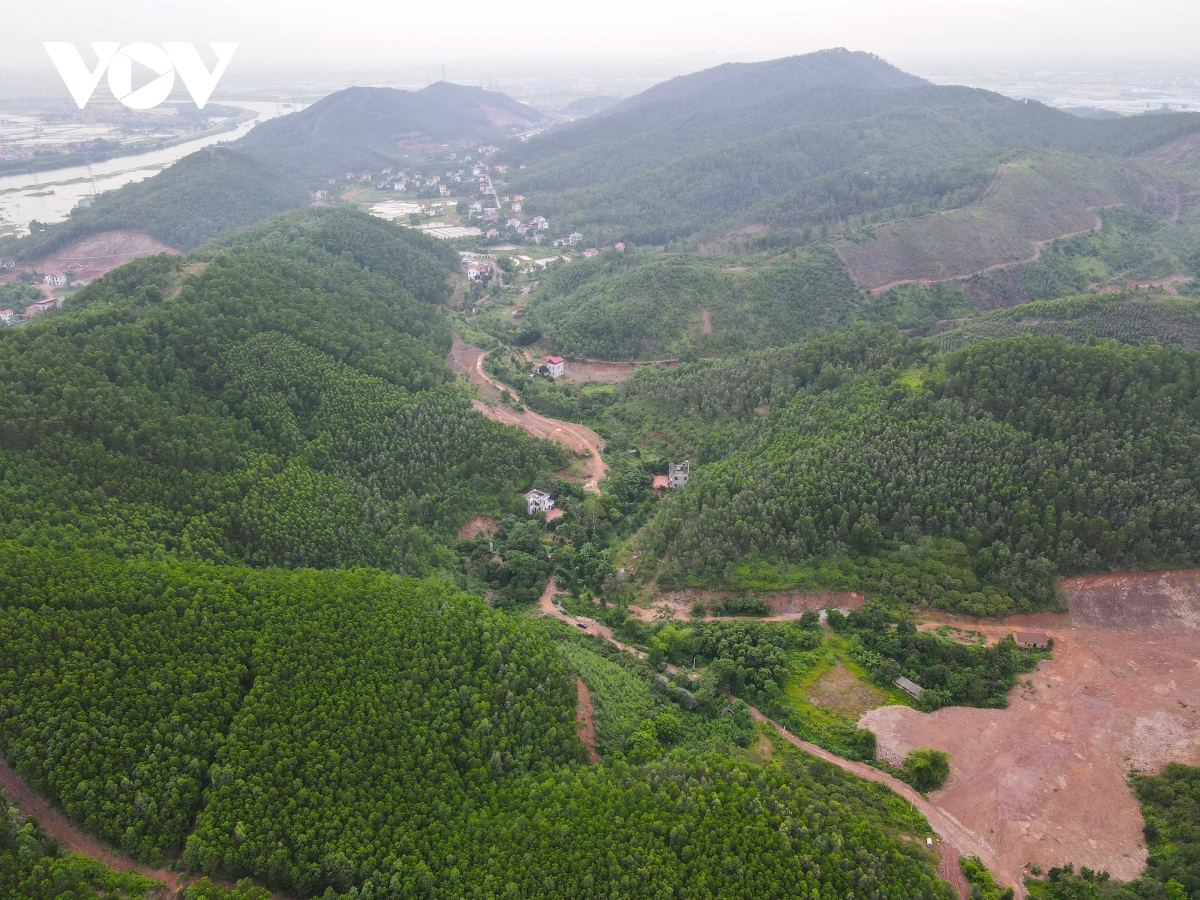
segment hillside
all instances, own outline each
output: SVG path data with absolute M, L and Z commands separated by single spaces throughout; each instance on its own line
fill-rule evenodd
M 1018 102 L 981 90 L 927 84 L 867 54 L 826 51 L 785 60 L 719 68 L 671 80 L 589 119 L 551 130 L 507 151 L 510 159 L 528 166 L 511 177 L 513 187 L 531 197 L 540 213 L 601 234 L 657 244 L 695 234 L 712 235 L 747 228 L 829 229 L 911 217 L 971 203 L 981 197 L 999 166 L 1024 147 L 1120 157 L 1149 151 L 1200 130 L 1200 115 L 1184 114 L 1116 120 L 1087 120 L 1035 103 Z
M 764 898 L 792 897 L 797 883 L 822 900 L 849 897 L 866 881 L 888 894 L 943 900 L 951 896 L 919 839 L 925 824 L 897 799 L 811 759 L 783 753 L 768 767 L 729 752 L 662 749 L 651 728 L 630 761 L 584 767 L 573 720 L 575 684 L 553 642 L 526 617 L 510 617 L 445 586 L 369 572 L 264 571 L 58 552 L 6 544 L 0 556 L 0 643 L 7 667 L 0 675 L 0 746 L 19 771 L 61 803 L 68 814 L 137 856 L 153 860 L 181 849 L 191 869 L 254 879 L 294 895 L 492 897 L 499 894 L 568 898 L 614 893 L 630 898 L 731 896 L 747 889 Z M 729 715 L 711 720 L 682 710 L 657 717 L 679 737 L 697 726 L 712 733 L 733 725 Z M 640 679 L 626 677 L 655 707 Z
M 529 306 L 522 328 L 540 335 L 548 348 L 575 356 L 614 359 L 642 359 L 691 354 L 711 355 L 789 343 L 812 331 L 853 316 L 862 300 L 838 259 L 828 251 L 816 250 L 771 263 L 730 269 L 719 261 L 688 257 L 639 257 L 610 255 L 566 267 L 543 281 Z
M 435 241 L 364 215 L 338 211 L 304 211 L 282 217 L 227 240 L 225 247 L 194 257 L 155 257 L 122 267 L 74 296 L 61 313 L 0 333 L 0 459 L 7 476 L 0 484 L 0 535 L 31 543 L 286 566 L 372 565 L 402 571 L 425 571 L 437 564 L 439 549 L 472 514 L 498 512 L 540 472 L 562 465 L 558 451 L 478 415 L 442 365 L 452 337 L 444 315 L 429 302 L 443 298 L 454 255 Z
M 351 88 L 336 92 L 299 112 L 269 120 L 232 143 L 197 151 L 147 180 L 101 194 L 90 209 L 75 210 L 66 221 L 20 240 L 8 239 L 6 254 L 25 260 L 36 260 L 95 233 L 116 230 L 142 232 L 186 252 L 211 239 L 289 209 L 308 206 L 310 186 L 347 171 L 377 171 L 398 161 L 404 152 L 499 139 L 515 126 L 527 126 L 536 113 L 504 95 L 472 87 L 438 83 L 416 92 L 382 88 Z
M 998 310 L 961 322 L 949 323 L 931 336 L 943 350 L 957 349 L 969 343 L 1028 334 L 1059 335 L 1073 342 L 1082 343 L 1093 339 L 1112 340 L 1135 345 L 1154 344 L 1200 350 L 1200 300 L 1139 291 L 1120 294 L 1086 295 L 1055 300 L 1031 302 L 1011 309 Z
M 1145 174 L 1115 161 L 1042 151 L 1025 155 L 1001 167 L 985 194 L 969 207 L 881 225 L 835 244 L 858 286 L 875 289 L 901 281 L 944 280 L 1038 257 L 1042 244 L 1103 226 L 1096 210 L 1117 205 L 1138 204 L 1149 198 Z
M 598 429 L 670 458 L 690 457 L 694 465 L 688 489 L 670 493 L 641 540 L 643 579 L 657 574 L 659 585 L 812 590 L 849 589 L 974 615 L 999 615 L 1053 604 L 1055 575 L 1148 565 L 1195 565 L 1200 512 L 1195 450 L 1200 444 L 1197 393 L 1200 358 L 1190 351 L 1105 344 L 1080 346 L 1047 336 L 988 341 L 940 355 L 932 344 L 878 326 L 825 336 L 798 346 L 723 362 L 641 372 L 589 410 Z

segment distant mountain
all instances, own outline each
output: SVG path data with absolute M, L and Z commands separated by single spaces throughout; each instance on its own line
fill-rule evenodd
M 977 202 L 1002 164 L 1028 148 L 1120 157 L 1143 153 L 1200 130 L 1200 114 L 1178 114 L 1108 120 L 1083 118 L 1034 102 L 1013 100 L 985 90 L 930 84 L 872 55 L 839 49 L 762 63 L 721 66 L 660 84 L 598 115 L 549 130 L 508 150 L 508 160 L 527 166 L 510 177 L 511 188 L 525 193 L 532 207 L 561 226 L 584 230 L 592 243 L 613 236 L 658 244 L 695 235 L 706 237 L 780 229 L 843 230 L 848 226 L 908 218 Z
M 514 127 L 526 128 L 538 114 L 503 94 L 441 82 L 416 92 L 358 86 L 329 95 L 305 110 L 265 122 L 234 143 L 197 151 L 150 179 L 99 195 L 93 208 L 77 211 L 65 222 L 10 244 L 7 254 L 33 261 L 95 233 L 119 229 L 143 232 L 187 252 L 212 238 L 308 203 L 307 185 L 344 171 L 377 170 L 400 160 L 406 151 L 499 140 Z
M 540 116 L 535 110 L 502 94 L 440 81 L 416 93 L 386 88 L 356 87 L 333 93 L 300 113 L 274 119 L 251 131 L 239 143 L 253 152 L 280 154 L 284 160 L 312 175 L 331 174 L 330 167 L 355 169 L 398 158 L 400 148 L 435 149 L 442 144 L 498 139 L 513 126 L 528 127 Z
M 572 115 L 586 116 L 607 110 L 621 102 L 621 98 L 610 96 L 603 95 L 599 96 L 579 98 L 563 108 L 563 112 Z

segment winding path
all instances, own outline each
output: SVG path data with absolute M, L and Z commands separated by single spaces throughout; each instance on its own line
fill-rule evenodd
M 446 361 L 453 371 L 467 376 L 471 383 L 480 388 L 486 400 L 473 400 L 474 407 L 486 417 L 522 428 L 533 437 L 553 440 L 576 453 L 587 453 L 585 490 L 599 494 L 599 482 L 608 477 L 608 469 L 600 454 L 604 441 L 598 434 L 585 426 L 548 417 L 526 408 L 519 413 L 501 400 L 501 393 L 506 391 L 520 403 L 516 391 L 486 373 L 484 366 L 488 351 L 465 343 L 455 333 L 451 352 Z
M 96 837 L 85 832 L 69 820 L 62 811 L 52 806 L 37 792 L 33 789 L 0 756 L 0 785 L 7 796 L 9 804 L 16 806 L 24 817 L 34 817 L 45 834 L 55 839 L 67 850 L 96 860 L 119 872 L 134 872 L 163 883 L 174 891 L 197 879 L 186 877 L 181 873 L 145 865 L 117 852 Z
M 937 848 L 942 861 L 938 875 L 953 885 L 963 900 L 967 897 L 966 884 L 957 866 L 958 856 L 977 856 L 1003 886 L 1012 886 L 1018 899 L 1027 896 L 1020 875 L 1002 869 L 999 859 L 988 844 L 949 813 L 935 805 L 909 785 L 889 774 L 864 763 L 848 760 L 798 737 L 751 705 L 750 711 L 753 718 L 773 727 L 780 736 L 795 746 L 858 777 L 885 785 L 909 802 L 924 815 L 930 827 L 941 840 Z M 573 625 L 586 625 L 587 632 L 599 635 L 620 649 L 644 659 L 646 654 L 615 639 L 609 627 L 592 619 L 567 613 L 554 601 L 560 591 L 552 575 L 539 601 L 541 612 Z

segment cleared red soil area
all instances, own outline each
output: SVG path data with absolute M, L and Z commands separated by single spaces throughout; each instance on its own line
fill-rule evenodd
M 44 273 L 55 272 L 69 272 L 71 281 L 91 282 L 118 267 L 134 260 L 163 253 L 180 256 L 179 251 L 145 234 L 127 231 L 111 231 L 93 235 L 33 264 L 25 265 L 13 270 L 12 275 L 31 270 Z
M 1130 770 L 1155 772 L 1171 760 L 1200 765 L 1200 570 L 1091 576 L 1067 580 L 1062 587 L 1072 606 L 1069 615 L 1045 613 L 997 622 L 952 621 L 959 627 L 982 631 L 990 643 L 1015 629 L 1040 629 L 1054 639 L 1053 657 L 1019 681 L 1006 710 L 947 708 L 928 715 L 906 707 L 890 706 L 867 712 L 858 723 L 877 733 L 880 758 L 898 762 L 911 749 L 929 745 L 951 754 L 951 778 L 930 799 L 992 851 L 999 865 L 992 870 L 1008 884 L 1018 883 L 1032 862 L 1046 868 L 1069 861 L 1107 872 L 1122 880 L 1133 878 L 1145 867 L 1141 812 L 1125 778 Z
M 463 525 L 458 532 L 458 539 L 473 539 L 481 535 L 490 536 L 496 533 L 498 521 L 495 517 L 485 516 L 476 516 Z
M 581 740 L 587 748 L 589 763 L 594 764 L 601 762 L 601 758 L 596 748 L 596 739 L 594 719 L 594 709 L 589 688 L 581 677 L 577 676 L 577 696 L 576 713 L 577 731 Z
M 811 592 L 790 591 L 761 596 L 771 607 L 772 613 L 768 616 L 750 617 L 760 621 L 782 621 L 798 619 L 807 611 L 834 608 L 848 610 L 861 608 L 865 600 L 864 595 L 851 591 Z M 653 621 L 670 613 L 670 618 L 681 619 L 691 618 L 691 609 L 697 601 L 711 607 L 734 595 L 734 591 L 714 591 L 693 589 L 663 593 L 639 605 L 630 605 L 629 613 L 645 621 Z M 705 620 L 710 621 L 718 617 L 710 610 L 705 616 Z
M 1094 627 L 1128 629 L 1175 629 L 1200 630 L 1200 567 L 1186 570 L 1167 570 L 1159 572 L 1116 573 L 1080 576 L 1065 580 L 1060 587 L 1068 599 L 1073 624 Z
M 604 442 L 594 431 L 584 426 L 543 416 L 528 409 L 518 412 L 502 400 L 502 392 L 506 390 L 515 398 L 516 392 L 494 379 L 484 371 L 485 350 L 465 343 L 456 335 L 445 363 L 456 373 L 466 375 L 471 383 L 477 387 L 485 399 L 473 401 L 474 407 L 484 415 L 495 420 L 520 427 L 532 436 L 555 441 L 575 453 L 586 470 L 584 489 L 599 494 L 599 481 L 607 477 L 608 471 L 600 455 Z

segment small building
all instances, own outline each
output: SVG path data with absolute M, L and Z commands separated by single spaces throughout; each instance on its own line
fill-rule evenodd
M 512 212 L 521 212 L 523 207 L 522 202 L 514 200 L 511 205 Z
M 681 463 L 670 463 L 668 471 L 668 481 L 669 487 L 673 488 L 686 486 L 689 479 L 690 461 L 685 460 Z
M 624 242 L 617 242 L 614 246 L 617 251 L 625 251 L 625 246 Z
M 469 208 L 471 213 L 477 213 L 482 212 L 482 205 L 480 201 L 475 201 L 471 203 Z
M 595 257 L 600 252 L 595 248 L 587 248 L 584 252 L 584 258 L 590 258 Z
M 14 318 L 14 311 L 11 309 L 0 310 L 0 322 L 6 325 L 10 324 Z
M 26 317 L 31 317 L 55 306 L 59 305 L 59 301 L 53 298 L 47 298 L 28 305 L 25 310 Z
M 65 273 L 59 272 L 44 274 L 44 284 L 54 286 L 65 286 L 67 283 L 67 277 Z
M 83 209 L 91 208 L 95 202 L 95 196 L 85 196 L 80 198 L 76 205 L 76 208 Z
M 583 240 L 583 235 L 578 232 L 572 232 L 567 239 L 567 242 L 572 246 L 574 246 Z
M 560 356 L 547 356 L 545 361 L 550 378 L 558 378 L 563 376 L 565 369 L 565 360 Z
M 532 516 L 537 512 L 547 512 L 553 508 L 555 502 L 553 498 L 545 492 L 535 489 L 525 493 L 525 498 L 527 506 L 527 514 Z
M 1039 632 L 1014 632 L 1013 637 L 1018 647 L 1026 649 L 1044 649 L 1048 647 L 1049 643 L 1049 639 L 1046 634 Z
M 919 685 L 903 676 L 898 676 L 893 682 L 894 685 L 915 698 L 919 698 L 924 690 Z

